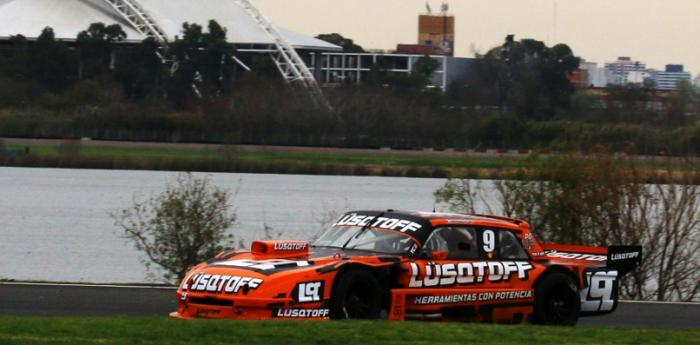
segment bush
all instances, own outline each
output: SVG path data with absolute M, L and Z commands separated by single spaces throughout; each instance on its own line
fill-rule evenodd
M 668 158 L 663 176 L 641 169 L 634 158 L 606 153 L 598 153 L 585 156 L 568 154 L 551 157 L 541 163 L 538 169 L 515 171 L 494 182 L 499 205 L 488 205 L 491 199 L 485 197 L 486 190 L 477 182 L 466 179 L 451 179 L 435 192 L 436 202 L 445 203 L 454 211 L 481 212 L 493 213 L 492 208 L 507 216 L 524 219 L 530 223 L 533 232 L 541 242 L 546 242 L 605 247 L 612 245 L 642 245 L 644 249 L 644 260 L 641 267 L 624 278 L 621 287 L 621 297 L 637 299 L 696 301 L 700 298 L 700 271 L 696 268 L 700 255 L 700 192 L 698 162 L 688 159 L 679 162 Z M 650 179 L 659 180 L 665 175 L 667 184 L 648 185 Z M 487 210 L 476 210 L 480 205 L 486 205 Z
M 169 282 L 181 281 L 189 269 L 195 265 L 213 257 L 222 251 L 233 247 L 233 235 L 226 232 L 237 220 L 228 203 L 232 192 L 211 186 L 209 178 L 195 178 L 189 173 L 180 173 L 174 184 L 168 184 L 164 192 L 143 201 L 135 194 L 132 207 L 109 214 L 123 230 L 123 236 L 132 241 L 135 247 L 146 254 L 149 261 L 144 261 L 148 268 L 152 262 L 156 264 L 164 271 L 163 278 Z

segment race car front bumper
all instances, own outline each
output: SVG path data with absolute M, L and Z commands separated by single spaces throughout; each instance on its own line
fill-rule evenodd
M 277 299 L 271 299 L 241 298 L 223 301 L 219 300 L 212 300 L 208 301 L 200 299 L 193 301 L 188 298 L 179 302 L 177 311 L 170 314 L 171 317 L 184 319 L 207 318 L 230 319 L 293 319 L 316 320 L 326 320 L 330 319 L 330 310 L 317 304 L 302 307 L 296 306 L 290 306 L 293 302 Z

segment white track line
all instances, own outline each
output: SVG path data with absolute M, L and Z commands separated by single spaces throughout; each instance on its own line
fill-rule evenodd
M 19 282 L 0 282 L 0 285 L 11 285 L 34 286 L 44 286 L 77 287 L 94 287 L 117 288 L 140 289 L 170 289 L 175 290 L 179 287 L 175 286 L 151 286 L 129 285 L 98 284 L 87 284 L 59 283 L 41 283 Z

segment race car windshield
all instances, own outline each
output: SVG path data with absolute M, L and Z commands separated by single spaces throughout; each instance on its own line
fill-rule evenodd
M 375 252 L 395 254 L 402 254 L 407 252 L 412 248 L 415 243 L 413 239 L 401 233 L 378 229 L 367 229 L 360 231 L 360 227 L 354 226 L 337 226 L 326 231 L 314 244 L 314 246 L 336 247 L 349 249 L 366 250 Z

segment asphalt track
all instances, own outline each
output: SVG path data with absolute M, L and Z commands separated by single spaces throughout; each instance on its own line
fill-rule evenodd
M 166 317 L 171 312 L 176 310 L 175 289 L 159 287 L 137 287 L 98 285 L 81 285 L 10 283 L 0 283 L 0 316 L 46 316 L 50 317 L 67 316 L 159 316 Z M 601 316 L 581 318 L 577 324 L 581 327 L 663 328 L 668 329 L 700 329 L 700 304 L 640 302 L 621 302 L 617 310 L 612 314 Z

